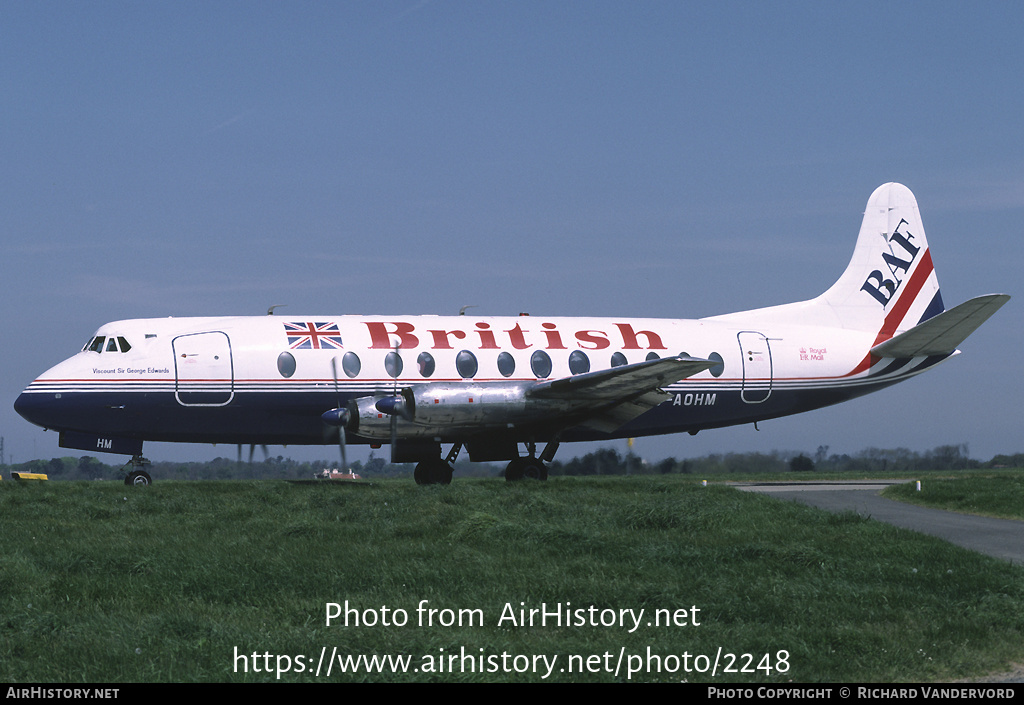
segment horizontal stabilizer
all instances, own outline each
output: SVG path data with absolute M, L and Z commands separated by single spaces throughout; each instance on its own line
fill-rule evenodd
M 993 294 L 974 298 L 927 320 L 911 329 L 873 347 L 870 352 L 874 356 L 886 358 L 906 358 L 946 354 L 953 353 L 964 340 L 1010 299 L 1009 295 Z

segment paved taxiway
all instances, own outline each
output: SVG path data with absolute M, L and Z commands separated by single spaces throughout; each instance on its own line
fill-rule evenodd
M 908 482 L 904 480 L 877 480 L 879 481 L 762 483 L 729 483 L 741 490 L 759 492 L 778 498 L 796 501 L 835 512 L 852 510 L 870 518 L 938 537 L 966 548 L 1009 561 L 1017 565 L 1024 565 L 1024 521 L 989 518 L 911 505 L 883 498 L 879 494 L 886 486 Z

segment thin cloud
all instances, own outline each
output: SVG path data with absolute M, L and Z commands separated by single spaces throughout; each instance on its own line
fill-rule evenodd
M 203 133 L 204 136 L 207 136 L 230 126 L 241 121 L 254 111 L 250 110 L 246 110 L 234 116 L 210 129 Z

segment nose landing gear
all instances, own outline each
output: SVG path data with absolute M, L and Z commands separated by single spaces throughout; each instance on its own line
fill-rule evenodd
M 150 461 L 140 455 L 134 455 L 131 460 L 122 467 L 122 471 L 128 472 L 123 483 L 130 486 L 147 486 L 152 484 L 152 479 L 148 472 L 141 468 L 151 465 Z M 127 470 L 130 466 L 131 470 Z

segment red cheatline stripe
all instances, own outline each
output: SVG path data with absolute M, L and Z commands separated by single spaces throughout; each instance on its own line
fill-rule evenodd
M 933 265 L 929 250 L 926 250 L 921 261 L 902 295 L 897 300 L 896 304 L 886 317 L 885 321 L 875 340 L 873 346 L 891 338 L 912 304 L 916 299 L 928 278 L 933 271 Z
M 930 275 L 933 271 L 933 264 L 930 254 L 930 250 L 926 250 L 922 259 L 902 293 L 897 299 L 896 303 L 887 315 L 871 347 L 891 338 L 904 318 L 910 307 L 917 298 Z M 843 376 L 850 376 L 867 370 L 873 362 L 873 357 L 869 352 L 864 358 L 851 372 Z

